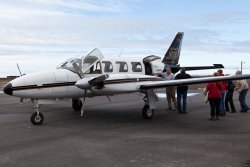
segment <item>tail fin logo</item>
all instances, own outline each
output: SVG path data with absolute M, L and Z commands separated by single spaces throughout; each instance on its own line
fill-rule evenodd
M 165 64 L 172 65 L 176 65 L 178 64 L 181 48 L 182 41 L 184 33 L 182 32 L 178 32 L 172 43 L 169 48 L 164 57 L 162 61 Z

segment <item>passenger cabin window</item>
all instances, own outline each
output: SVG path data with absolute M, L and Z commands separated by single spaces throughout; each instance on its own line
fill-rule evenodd
M 132 66 L 132 71 L 135 72 L 142 72 L 142 66 L 140 62 L 131 62 Z
M 126 62 L 118 61 L 115 63 L 118 64 L 118 71 L 121 72 L 128 72 L 128 66 Z
M 111 62 L 109 61 L 102 61 L 102 63 L 104 66 L 104 72 L 113 72 L 113 66 Z

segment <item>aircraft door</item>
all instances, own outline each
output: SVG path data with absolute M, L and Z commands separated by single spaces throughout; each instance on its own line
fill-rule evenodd
M 145 74 L 148 75 L 153 75 L 153 70 L 152 61 L 159 59 L 162 59 L 158 56 L 151 55 L 146 57 L 143 59 L 143 61 L 145 68 Z
M 83 57 L 82 58 L 82 70 L 83 74 L 88 74 L 93 73 L 98 74 L 102 73 L 101 70 L 101 66 L 100 61 L 103 57 L 102 53 L 96 48 L 87 55 Z

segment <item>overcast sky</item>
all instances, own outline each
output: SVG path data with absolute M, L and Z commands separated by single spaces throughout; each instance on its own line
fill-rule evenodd
M 29 73 L 35 71 L 53 69 L 64 60 L 69 58 L 83 55 L 95 47 L 99 48 L 105 56 L 117 56 L 122 52 L 122 57 L 141 57 L 153 54 L 163 56 L 177 32 L 180 31 L 185 33 L 181 51 L 180 64 L 184 66 L 201 65 L 210 65 L 214 63 L 220 63 L 231 69 L 235 70 L 240 68 L 240 62 L 245 61 L 244 68 L 250 68 L 250 0 L 209 0 L 205 1 L 199 0 L 86 0 L 12 0 L 5 1 L 1 0 L 0 6 L 0 76 L 13 75 L 18 75 L 18 71 L 15 64 L 18 63 L 23 73 Z M 226 68 L 224 73 L 229 73 Z

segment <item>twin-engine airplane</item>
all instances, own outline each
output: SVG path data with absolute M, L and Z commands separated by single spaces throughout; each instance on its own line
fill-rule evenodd
M 34 105 L 34 111 L 36 112 L 31 115 L 31 121 L 34 125 L 38 125 L 42 124 L 44 120 L 44 116 L 39 110 L 39 105 L 44 104 L 45 100 L 58 101 L 56 100 L 68 98 L 72 100 L 72 106 L 75 111 L 80 111 L 83 116 L 85 97 L 104 96 L 108 96 L 116 94 L 139 92 L 145 94 L 144 100 L 145 104 L 142 111 L 142 114 L 145 119 L 153 118 L 155 106 L 155 89 L 164 87 L 202 83 L 217 81 L 241 79 L 244 78 L 250 78 L 250 75 L 232 76 L 197 78 L 182 80 L 165 81 L 159 76 L 165 67 L 171 67 L 175 73 L 181 68 L 178 64 L 182 41 L 184 33 L 178 32 L 176 36 L 161 62 L 160 57 L 154 55 L 146 56 L 143 60 L 133 59 L 127 59 L 119 57 L 115 58 L 105 58 L 97 48 L 81 58 L 72 58 L 61 64 L 57 69 L 50 71 L 33 73 L 21 76 L 11 81 L 4 86 L 3 90 L 6 94 L 18 97 L 20 97 L 20 102 L 22 103 L 24 99 L 30 99 Z M 223 68 L 222 64 L 213 66 L 185 67 L 186 70 L 195 70 L 219 68 Z

